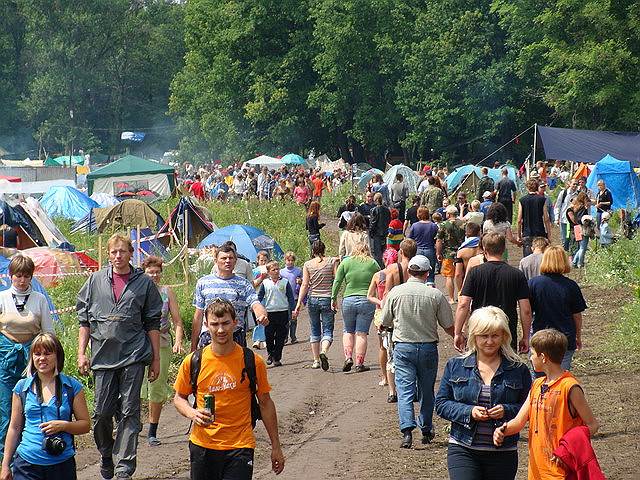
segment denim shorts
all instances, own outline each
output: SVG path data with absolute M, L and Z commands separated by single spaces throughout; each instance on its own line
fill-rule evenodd
M 331 307 L 331 299 L 328 297 L 319 297 L 309 296 L 307 304 L 309 313 L 310 325 L 310 342 L 328 341 L 333 342 L 333 336 L 335 313 Z
M 343 333 L 363 333 L 368 334 L 375 312 L 375 305 L 367 300 L 366 296 L 355 295 L 343 298 L 342 309 L 344 326 Z

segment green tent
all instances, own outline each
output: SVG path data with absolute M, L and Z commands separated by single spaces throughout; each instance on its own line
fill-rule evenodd
M 147 190 L 152 192 L 161 197 L 168 197 L 175 188 L 174 168 L 153 161 L 130 155 L 126 155 L 118 160 L 94 171 L 87 175 L 87 182 L 89 195 L 95 192 L 107 193 L 114 196 L 126 192 L 134 193 Z
M 69 166 L 84 165 L 84 156 L 80 155 L 76 155 L 72 156 L 67 155 L 65 156 L 61 156 L 53 158 L 50 157 L 45 160 L 44 166 Z

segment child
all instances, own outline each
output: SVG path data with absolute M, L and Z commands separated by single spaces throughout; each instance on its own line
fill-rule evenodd
M 11 420 L 7 434 L 0 478 L 30 479 L 35 478 L 62 478 L 72 480 L 76 479 L 75 447 L 72 436 L 88 433 L 90 429 L 89 413 L 82 384 L 74 378 L 63 374 L 64 362 L 64 350 L 59 340 L 51 333 L 41 333 L 32 341 L 27 370 L 28 378 L 19 380 L 13 391 Z
M 285 254 L 285 267 L 280 273 L 282 277 L 287 279 L 293 290 L 294 301 L 297 303 L 299 293 L 302 280 L 303 273 L 301 269 L 295 265 L 296 258 L 294 251 L 287 251 Z M 291 318 L 289 325 L 289 335 L 290 343 L 293 344 L 297 343 L 296 331 L 297 329 L 297 319 Z
M 281 360 L 283 347 L 287 336 L 290 316 L 296 305 L 294 301 L 293 290 L 287 279 L 281 277 L 279 265 L 277 261 L 271 261 L 266 265 L 268 276 L 262 283 L 258 292 L 258 298 L 264 305 L 266 309 L 269 322 L 265 329 L 268 356 L 266 364 L 278 367 L 282 365 Z
M 610 218 L 610 213 L 606 211 L 602 213 L 601 217 L 600 232 L 599 241 L 602 247 L 609 247 L 613 242 L 613 234 L 609 226 L 608 222 Z
M 531 339 L 531 361 L 535 371 L 544 373 L 545 377 L 537 378 L 532 385 L 529 395 L 516 417 L 494 430 L 494 444 L 501 447 L 505 436 L 513 435 L 521 431 L 529 420 L 529 457 L 528 480 L 549 480 L 566 478 L 566 472 L 554 454 L 554 450 L 558 447 L 563 436 L 574 427 L 587 426 L 592 437 L 599 429 L 599 422 L 594 416 L 587 402 L 583 391 L 575 377 L 569 372 L 562 369 L 561 363 L 567 349 L 568 341 L 565 335 L 554 329 L 546 329 L 536 332 Z
M 257 253 L 257 265 L 253 270 L 254 281 L 253 282 L 254 288 L 258 289 L 267 275 L 266 265 L 270 260 L 268 251 L 262 250 Z M 265 343 L 266 339 L 265 334 L 265 326 L 256 324 L 252 334 L 253 348 L 258 349 L 265 348 Z

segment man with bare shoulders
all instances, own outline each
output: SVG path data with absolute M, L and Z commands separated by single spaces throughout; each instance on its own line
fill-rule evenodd
M 456 255 L 455 268 L 455 280 L 458 291 L 461 291 L 465 277 L 468 263 L 470 259 L 477 255 L 480 247 L 480 225 L 470 222 L 465 225 L 465 240 L 459 248 Z
M 406 282 L 409 277 L 408 267 L 409 261 L 412 258 L 416 255 L 417 249 L 416 243 L 414 240 L 405 238 L 400 244 L 398 262 L 390 265 L 385 270 L 385 298 L 392 288 Z

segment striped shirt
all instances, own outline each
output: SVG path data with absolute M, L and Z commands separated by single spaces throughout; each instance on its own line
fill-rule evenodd
M 198 309 L 203 310 L 215 299 L 219 298 L 227 300 L 234 306 L 239 329 L 245 327 L 245 319 L 247 308 L 259 302 L 257 294 L 252 284 L 247 280 L 239 276 L 234 275 L 226 280 L 214 274 L 201 277 L 198 281 L 195 288 L 193 306 Z M 206 326 L 203 321 L 201 332 L 207 331 Z
M 329 298 L 331 297 L 331 291 L 334 279 L 334 264 L 336 260 L 334 257 L 328 257 L 325 264 L 322 266 L 318 266 L 317 260 L 313 259 L 305 262 L 304 267 L 309 273 L 309 296 Z

